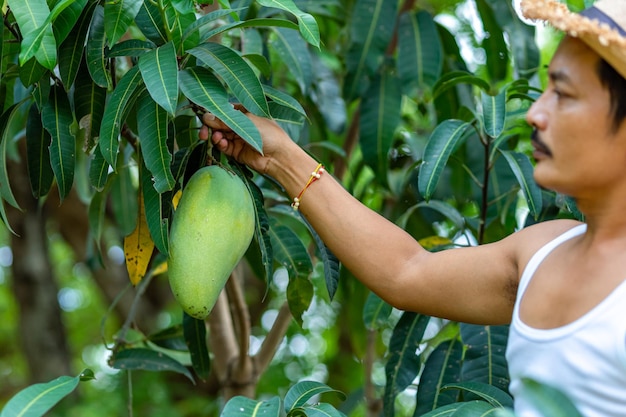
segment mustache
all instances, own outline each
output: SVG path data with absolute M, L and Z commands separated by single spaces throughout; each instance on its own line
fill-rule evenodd
M 531 135 L 531 142 L 535 149 L 548 155 L 551 155 L 551 152 L 547 145 L 543 142 L 539 136 L 539 133 L 537 129 L 534 129 Z

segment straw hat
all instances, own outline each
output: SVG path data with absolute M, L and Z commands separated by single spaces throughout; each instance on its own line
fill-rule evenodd
M 626 79 L 626 0 L 597 0 L 594 5 L 578 13 L 570 12 L 566 5 L 556 0 L 521 0 L 521 9 L 524 16 L 529 19 L 545 21 L 555 28 L 560 30 L 572 36 L 580 38 L 601 56 Z

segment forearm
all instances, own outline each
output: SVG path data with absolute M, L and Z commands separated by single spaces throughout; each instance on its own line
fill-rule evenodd
M 413 238 L 400 228 L 365 206 L 352 196 L 328 172 L 322 174 L 320 179 L 311 184 L 302 196 L 299 209 L 330 249 L 359 280 L 393 305 L 403 295 L 401 277 L 405 277 L 408 263 L 424 250 Z M 269 164 L 267 173 L 281 183 L 292 199 L 300 193 L 318 164 L 314 159 L 301 150 L 294 147 L 277 156 Z

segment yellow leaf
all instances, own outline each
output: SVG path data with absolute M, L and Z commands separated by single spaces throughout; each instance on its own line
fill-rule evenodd
M 454 244 L 450 239 L 438 236 L 430 236 L 419 240 L 420 245 L 427 250 L 437 249 L 443 247 L 448 246 Z
M 139 196 L 139 214 L 136 227 L 133 232 L 124 239 L 124 250 L 127 269 L 131 283 L 136 286 L 144 277 L 151 259 L 154 248 L 154 244 L 149 231 L 146 218 L 143 197 Z
M 168 271 L 168 265 L 166 260 L 158 265 L 153 269 L 153 276 L 155 276 L 164 273 Z
M 182 195 L 182 190 L 178 190 L 174 196 L 173 195 L 172 201 L 174 209 L 176 209 Z

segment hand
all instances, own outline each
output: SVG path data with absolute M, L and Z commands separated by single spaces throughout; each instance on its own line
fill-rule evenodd
M 200 130 L 199 135 L 200 140 L 211 140 L 218 150 L 257 171 L 264 174 L 269 174 L 270 163 L 287 147 L 294 144 L 287 134 L 277 123 L 272 120 L 246 112 L 241 106 L 235 106 L 236 109 L 243 111 L 246 115 L 255 125 L 260 132 L 263 143 L 263 154 L 260 153 L 234 132 L 222 121 L 209 112 L 205 113 L 202 118 L 203 125 Z

